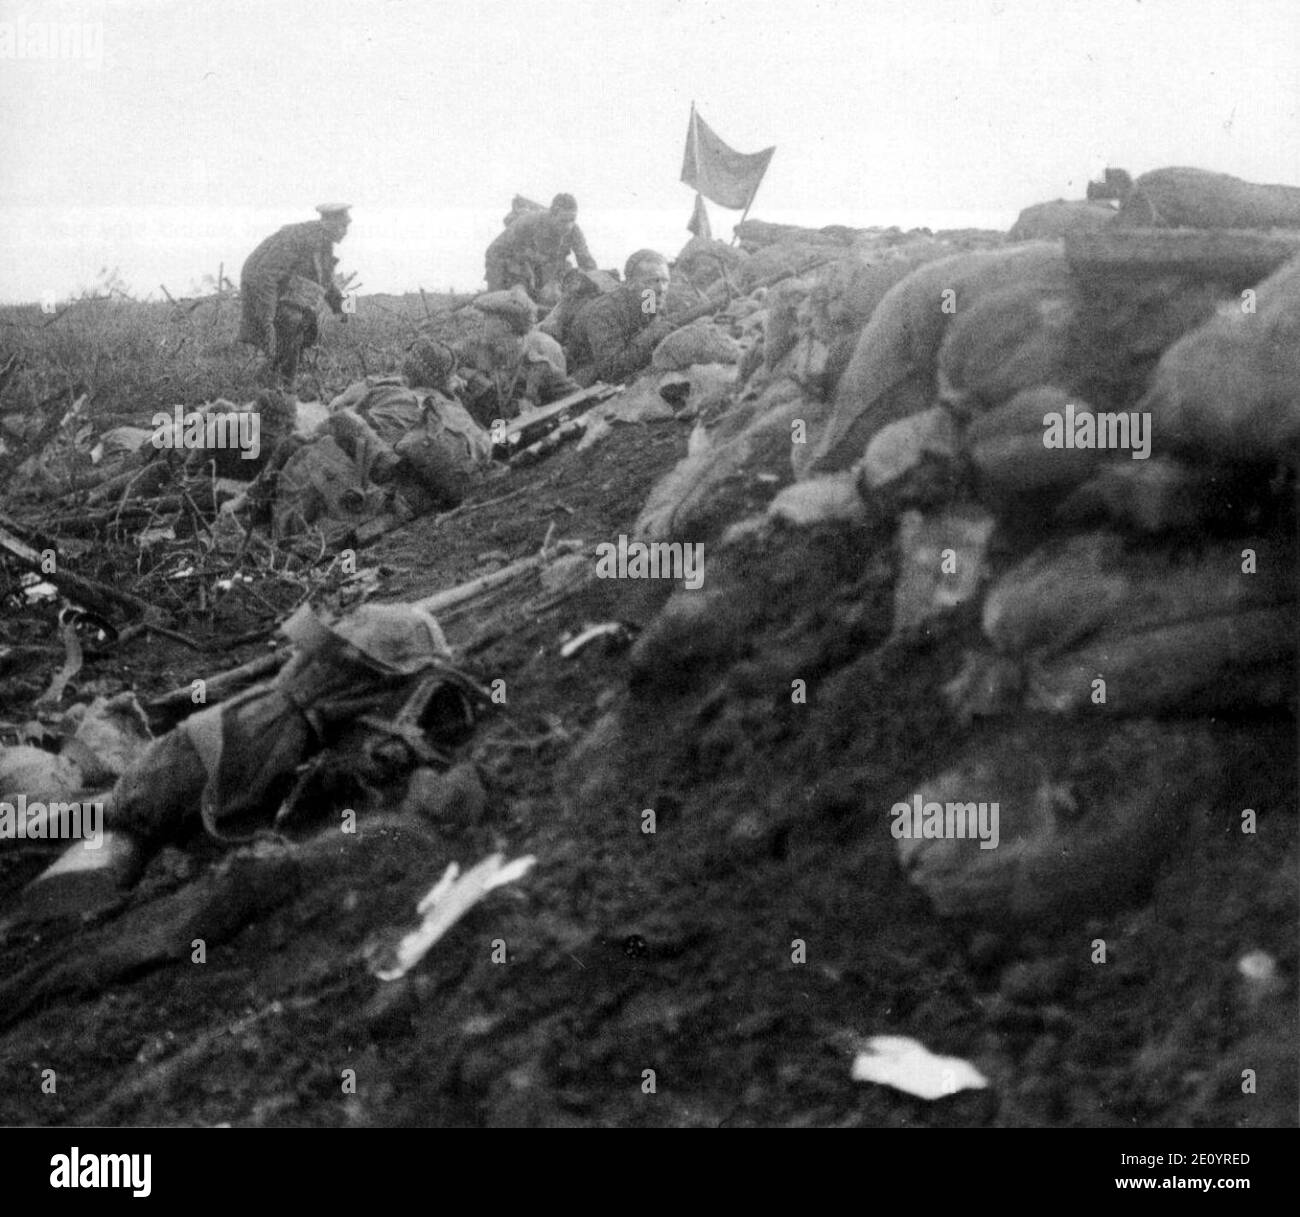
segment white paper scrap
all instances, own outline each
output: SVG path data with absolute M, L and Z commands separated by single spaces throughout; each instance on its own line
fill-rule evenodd
M 855 1058 L 852 1068 L 852 1080 L 881 1084 L 927 1100 L 942 1098 L 962 1090 L 987 1088 L 989 1084 L 986 1078 L 968 1062 L 960 1058 L 933 1055 L 924 1045 L 908 1037 L 878 1036 L 867 1040 L 863 1050 Z
M 503 854 L 497 853 L 488 857 L 461 876 L 457 863 L 450 864 L 439 881 L 422 899 L 416 909 L 424 917 L 421 926 L 403 937 L 374 968 L 374 974 L 384 981 L 398 979 L 413 967 L 452 926 L 490 890 L 515 881 L 527 873 L 537 861 L 531 854 L 505 864 Z

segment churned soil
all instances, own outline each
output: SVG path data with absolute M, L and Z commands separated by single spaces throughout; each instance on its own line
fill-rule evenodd
M 108 921 L 11 931 L 0 946 L 6 977 L 59 956 L 69 983 L 0 1030 L 0 1122 L 19 1124 L 842 1126 L 962 1125 L 1261 1126 L 1296 1122 L 1294 723 L 1261 719 L 1246 801 L 1198 818 L 1141 896 L 1089 920 L 1012 926 L 941 920 L 897 868 L 887 809 L 949 763 L 964 738 L 938 691 L 957 671 L 971 622 L 954 621 L 917 638 L 890 640 L 894 537 L 884 528 L 821 527 L 777 532 L 706 561 L 707 612 L 687 635 L 636 651 L 599 642 L 566 659 L 559 647 L 586 625 L 615 620 L 645 630 L 673 591 L 670 582 L 599 580 L 566 597 L 528 585 L 444 621 L 467 670 L 507 691 L 466 748 L 487 797 L 448 808 L 364 814 L 354 837 L 329 829 L 300 845 L 245 849 L 239 883 L 212 880 L 232 859 L 200 839 L 168 848 L 152 862 L 126 910 Z M 683 425 L 624 426 L 587 452 L 564 448 L 537 465 L 485 483 L 456 515 L 419 520 L 361 553 L 361 565 L 379 567 L 381 600 L 415 600 L 538 550 L 547 534 L 599 543 L 629 532 L 651 486 L 686 450 Z M 490 893 L 402 980 L 379 982 L 365 964 L 374 943 L 414 923 L 415 904 L 453 860 L 466 867 L 495 851 L 538 859 L 523 880 Z M 932 1103 L 850 1079 L 851 1059 L 864 1036 L 904 1035 L 977 1064 L 992 1085 Z M 94 658 L 81 677 L 154 695 L 200 676 L 193 653 L 157 638 Z M 214 925 L 204 964 L 193 963 L 187 940 L 104 963 L 113 934 L 140 939 L 180 909 Z M 19 720 L 59 660 L 6 679 L 7 717 Z M 1276 985 L 1250 987 L 1237 968 L 1247 951 L 1267 951 L 1277 963 Z M 0 878 L 9 895 L 49 859 L 7 855 Z M 255 656 L 264 642 L 205 659 L 209 673 Z M 1246 839 L 1234 827 L 1242 806 L 1258 810 L 1260 831 Z M 1107 942 L 1107 963 L 1093 963 L 1095 939 Z M 1255 1070 L 1256 1093 L 1243 1093 L 1243 1070 Z M 45 1069 L 57 1074 L 56 1093 L 42 1092 Z

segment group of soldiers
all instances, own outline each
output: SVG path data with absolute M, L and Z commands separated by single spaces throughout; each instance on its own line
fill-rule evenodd
M 571 194 L 560 193 L 547 208 L 519 204 L 485 252 L 485 276 L 489 293 L 521 287 L 531 301 L 551 310 L 537 329 L 562 348 L 571 380 L 578 385 L 625 380 L 650 362 L 654 347 L 670 329 L 662 313 L 671 275 L 667 258 L 653 250 L 641 249 L 626 260 L 621 282 L 616 274 L 598 270 L 577 221 L 577 202 Z M 348 204 L 319 205 L 319 219 L 285 226 L 258 245 L 241 269 L 241 341 L 255 345 L 267 355 L 266 376 L 279 384 L 292 386 L 302 351 L 317 341 L 319 309 L 323 304 L 344 322 L 343 296 L 336 283 L 334 246 L 345 237 L 351 221 Z

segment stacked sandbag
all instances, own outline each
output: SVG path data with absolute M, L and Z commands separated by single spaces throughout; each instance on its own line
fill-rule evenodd
M 739 390 L 728 408 L 711 412 L 702 396 L 696 408 L 704 417 L 695 430 L 687 457 L 653 489 L 637 527 L 644 537 L 701 539 L 718 536 L 729 523 L 761 508 L 791 480 L 790 450 L 820 425 L 826 409 L 826 387 L 834 373 L 834 352 L 852 344 L 857 332 L 884 291 L 882 277 L 898 278 L 906 269 L 883 270 L 852 258 L 831 264 L 804 278 L 788 278 L 767 290 L 761 311 L 746 310 L 742 342 L 749 342 L 758 322 L 764 327 L 761 346 L 752 346 L 739 366 Z M 673 350 L 679 342 L 690 356 L 696 338 L 682 330 L 660 346 Z M 702 327 L 697 341 L 712 348 L 714 341 Z M 694 363 L 693 370 L 713 365 Z
M 919 266 L 944 256 L 945 249 L 929 241 L 888 251 L 871 263 L 856 257 L 838 259 L 799 277 L 786 278 L 767 292 L 762 355 L 765 379 L 788 374 L 799 382 L 809 396 L 819 401 L 829 400 L 848 365 L 861 332 L 891 288 Z
M 890 289 L 919 267 L 943 257 L 950 250 L 929 238 L 907 241 L 881 253 L 870 264 L 857 259 L 846 259 L 831 263 L 804 279 L 809 284 L 807 320 L 815 339 L 826 348 L 826 356 L 819 382 L 811 386 L 821 399 L 830 399 L 851 360 L 860 334 Z
M 1294 655 L 1294 552 L 1283 540 L 1268 536 L 1202 540 L 1190 551 L 1127 543 L 1119 533 L 1099 531 L 1049 542 L 995 582 L 983 606 L 983 630 L 996 652 L 1029 664 L 1028 706 L 1054 713 L 1090 711 L 1127 715 L 1218 711 L 1279 705 L 1295 691 L 1295 674 L 1287 659 Z
M 1076 385 L 1087 399 L 1131 408 L 1145 391 L 1157 360 L 1173 342 L 1206 322 L 1234 294 L 1233 285 L 1225 281 L 1172 270 L 1135 276 L 1081 273 L 1077 266 L 1074 275 L 1080 280 L 1081 296 L 1074 332 Z
M 936 397 L 940 351 L 945 335 L 956 318 L 992 294 L 1014 286 L 1031 299 L 1038 293 L 1051 302 L 1070 290 L 1069 269 L 1059 243 L 1032 243 L 1003 250 L 956 255 L 923 265 L 887 291 L 857 339 L 850 363 L 838 383 L 827 424 L 814 444 L 793 453 L 796 471 L 801 478 L 816 472 L 846 469 L 861 457 L 869 441 L 882 427 L 932 406 Z
M 815 228 L 769 222 L 756 219 L 747 219 L 736 226 L 735 234 L 743 249 L 753 251 L 771 246 L 796 244 L 825 247 L 866 247 L 877 249 L 906 243 L 921 235 L 931 237 L 928 229 L 903 230 L 895 226 L 887 227 L 856 228 L 842 225 L 832 225 Z M 997 236 L 978 230 L 970 230 L 982 236 Z M 964 234 L 951 234 L 959 237 Z
M 1192 168 L 1172 167 L 1157 170 L 1141 175 L 1123 200 L 1117 223 L 1123 227 L 1137 226 L 1245 229 L 1300 228 L 1300 187 L 1253 183 L 1225 174 Z
M 1094 476 L 1106 455 L 1090 448 L 1057 449 L 1044 446 L 1044 420 L 1055 414 L 1065 415 L 1072 407 L 1076 414 L 1093 413 L 1093 407 L 1077 396 L 1051 385 L 1040 385 L 1017 392 L 1005 403 L 974 418 L 964 432 L 961 443 L 972 470 L 975 493 L 980 501 L 997 511 L 1007 511 L 1036 500 L 1050 502 L 1061 498 Z
M 896 517 L 893 641 L 960 635 L 965 656 L 941 691 L 957 720 L 980 734 L 913 792 L 926 805 L 1001 803 L 1003 838 L 995 849 L 944 837 L 899 839 L 899 862 L 942 914 L 998 919 L 1089 914 L 1141 892 L 1191 807 L 1213 807 L 1218 772 L 1241 755 L 1242 723 L 1293 714 L 1296 695 L 1296 548 L 1290 486 L 1278 467 L 1294 468 L 1300 442 L 1300 257 L 1251 280 L 1249 268 L 1276 256 L 1252 237 L 1216 236 L 1217 244 L 1127 250 L 1107 234 L 1078 266 L 1053 244 L 948 259 L 921 267 L 889 292 L 864 329 L 816 450 L 800 472 L 850 466 L 869 517 Z M 837 517 L 849 520 L 838 483 L 825 487 Z M 1108 778 L 1094 781 L 1089 768 L 1102 755 Z M 955 312 L 939 307 L 944 289 L 954 293 Z M 1108 762 L 1116 758 L 1126 781 L 1116 784 Z
M 838 243 L 813 244 L 801 241 L 793 241 L 779 244 L 766 246 L 751 253 L 738 271 L 739 284 L 745 292 L 751 291 L 765 283 L 784 275 L 801 275 L 844 258 L 854 256 L 851 250 Z
M 1267 463 L 1295 455 L 1300 435 L 1300 258 L 1296 258 L 1253 289 L 1253 299 L 1242 299 L 1172 345 L 1159 360 L 1150 390 L 1140 408 L 1150 411 L 1157 444 L 1162 450 L 1187 453 L 1208 459 Z
M 1250 472 L 1200 464 L 1167 456 L 1154 456 L 1145 461 L 1099 461 L 1096 470 L 1056 508 L 1055 517 L 1064 527 L 1108 522 L 1137 533 L 1155 534 L 1203 527 L 1207 522 L 1240 519 L 1260 487 L 1259 478 Z
M 1103 203 L 1084 200 L 1056 200 L 1031 206 L 1022 210 L 1008 234 L 1008 241 L 1015 242 L 1061 239 L 1072 233 L 1098 229 L 1110 223 L 1118 215 L 1117 210 Z
M 1276 730 L 1296 699 L 1294 473 L 1300 429 L 1300 262 L 1283 236 L 1119 231 L 1112 216 L 1065 238 L 945 256 L 937 240 L 870 260 L 856 244 L 826 267 L 771 285 L 763 299 L 763 341 L 741 361 L 735 398 L 692 433 L 688 457 L 653 489 L 636 527 L 645 538 L 712 542 L 752 560 L 775 530 L 822 524 L 873 539 L 863 562 L 893 570 L 890 664 L 908 647 L 951 658 L 933 693 L 970 737 L 914 788 L 924 802 L 1000 801 L 1005 818 L 999 848 L 923 838 L 898 841 L 902 865 L 943 914 L 1000 917 L 1084 916 L 1141 892 L 1193 809 L 1210 809 L 1253 724 Z M 677 623 L 686 654 L 715 605 Z M 851 358 L 841 375 L 830 352 L 846 332 L 853 335 Z M 765 245 L 831 250 L 829 241 Z M 894 546 L 878 541 L 893 521 Z
M 962 309 L 951 324 L 940 347 L 937 374 L 938 397 L 961 417 L 976 416 L 1007 402 L 1019 392 L 1046 384 L 1069 386 L 1074 378 L 1071 365 L 1074 323 L 1078 308 L 1078 291 L 1068 271 L 1055 279 L 1014 285 L 989 292 Z
M 715 411 L 700 403 L 701 421 L 691 438 L 689 455 L 655 487 L 638 526 L 647 537 L 717 536 L 746 512 L 756 512 L 782 490 L 825 422 L 837 385 L 863 330 L 894 287 L 920 266 L 942 259 L 952 251 L 929 236 L 894 232 L 880 234 L 877 246 L 867 248 L 859 237 L 857 246 L 806 275 L 788 278 L 727 308 L 742 351 L 734 394 Z M 845 247 L 828 242 L 822 248 L 844 251 Z M 833 508 L 846 518 L 860 513 Z M 793 515 L 810 516 L 802 507 Z M 838 503 L 839 487 L 830 498 Z

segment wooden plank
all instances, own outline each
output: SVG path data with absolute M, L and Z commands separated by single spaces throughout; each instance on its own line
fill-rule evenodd
M 1085 278 L 1091 275 L 1131 277 L 1176 274 L 1250 284 L 1267 277 L 1286 262 L 1300 254 L 1300 233 L 1291 234 L 1238 230 L 1219 230 L 1120 228 L 1110 225 L 1098 230 L 1070 233 L 1065 239 L 1066 258 L 1075 273 Z

